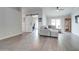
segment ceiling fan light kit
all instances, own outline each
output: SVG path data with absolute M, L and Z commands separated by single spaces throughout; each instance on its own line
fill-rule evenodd
M 56 7 L 56 10 L 57 12 L 65 10 L 61 7 Z

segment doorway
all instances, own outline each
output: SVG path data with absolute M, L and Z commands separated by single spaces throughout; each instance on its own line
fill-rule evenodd
M 22 22 L 22 32 L 31 32 L 35 30 L 38 30 L 38 15 L 27 15 L 29 16 L 25 16 Z
M 33 30 L 38 30 L 38 15 L 32 15 L 33 19 L 33 28 L 32 26 Z

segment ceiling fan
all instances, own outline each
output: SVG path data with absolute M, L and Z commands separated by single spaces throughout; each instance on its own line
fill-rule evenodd
M 62 7 L 56 7 L 56 11 L 63 11 L 65 9 Z

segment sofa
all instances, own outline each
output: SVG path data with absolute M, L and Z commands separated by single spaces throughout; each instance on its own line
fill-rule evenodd
M 39 30 L 39 35 L 45 36 L 58 37 L 58 31 L 55 26 L 41 26 Z

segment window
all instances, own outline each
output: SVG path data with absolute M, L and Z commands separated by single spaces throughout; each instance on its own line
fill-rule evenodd
M 55 19 L 52 19 L 51 23 L 52 22 L 51 24 L 55 26 Z
M 60 23 L 60 19 L 52 19 L 51 21 L 51 25 L 56 26 L 57 29 L 60 29 L 60 25 L 61 27 Z

